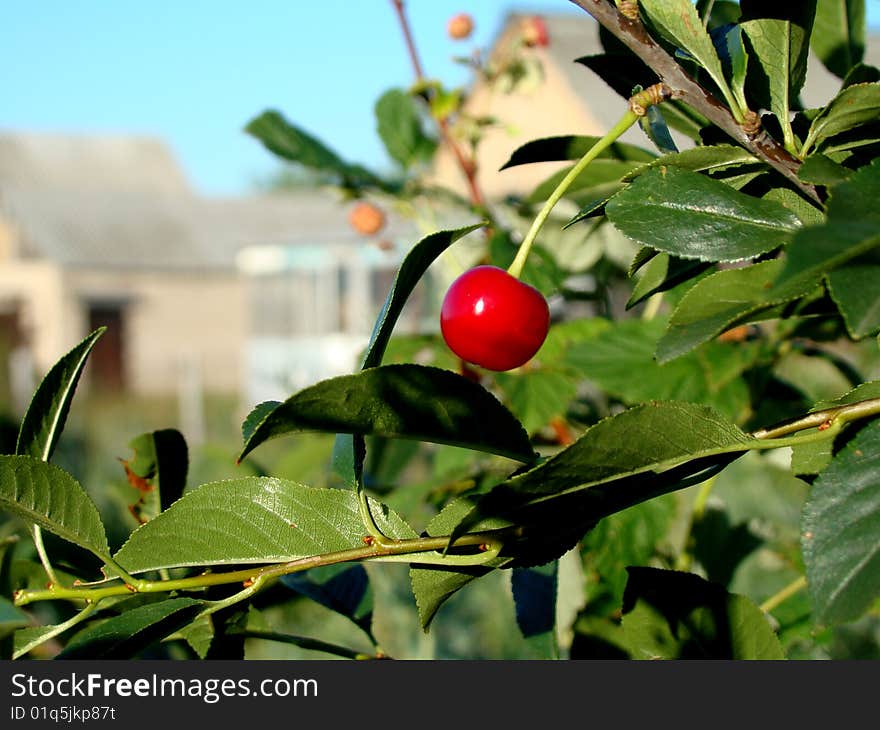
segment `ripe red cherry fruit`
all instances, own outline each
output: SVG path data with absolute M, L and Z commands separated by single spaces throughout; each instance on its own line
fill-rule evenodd
M 505 371 L 521 366 L 531 359 L 543 344 L 549 329 L 549 308 L 545 298 L 538 290 L 522 282 L 504 270 L 494 266 L 482 265 L 468 270 L 454 281 L 445 295 L 441 309 L 441 332 L 449 348 L 463 360 L 496 371 Z

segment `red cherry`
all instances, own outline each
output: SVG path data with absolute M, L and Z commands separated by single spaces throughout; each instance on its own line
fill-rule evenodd
M 504 270 L 494 266 L 482 265 L 468 270 L 454 281 L 445 295 L 441 309 L 441 331 L 449 348 L 463 360 L 496 371 L 505 371 L 521 366 L 533 357 L 545 340 L 549 327 L 549 307 L 543 295 L 536 289 L 520 281 Z

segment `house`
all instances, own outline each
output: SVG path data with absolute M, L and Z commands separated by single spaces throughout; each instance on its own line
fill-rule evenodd
M 322 190 L 221 199 L 199 196 L 188 185 L 169 149 L 158 140 L 138 137 L 0 133 L 0 355 L 0 400 L 9 399 L 12 412 L 21 413 L 37 380 L 70 347 L 99 325 L 109 327 L 91 355 L 86 375 L 88 387 L 147 395 L 176 393 L 189 382 L 205 391 L 240 394 L 250 403 L 266 395 L 278 396 L 314 377 L 317 366 L 332 366 L 333 347 L 321 358 L 314 358 L 314 349 L 329 347 L 314 338 L 331 334 L 335 349 L 348 354 L 336 367 L 350 366 L 353 352 L 363 344 L 400 257 L 399 249 L 356 234 L 348 225 L 338 195 Z M 282 376 L 290 359 L 317 360 L 292 381 Z M 278 381 L 276 387 L 248 388 L 260 378 L 260 368 Z M 272 251 L 296 251 L 294 258 L 280 266 Z M 402 231 L 393 223 L 382 234 L 392 242 Z

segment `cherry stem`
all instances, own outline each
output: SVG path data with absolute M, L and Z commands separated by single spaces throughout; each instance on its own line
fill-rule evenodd
M 537 236 L 557 202 L 561 199 L 573 182 L 596 157 L 611 145 L 639 119 L 640 115 L 630 108 L 608 133 L 594 144 L 559 183 L 536 216 L 520 247 L 514 260 L 507 271 L 515 278 L 519 279 L 533 244 Z

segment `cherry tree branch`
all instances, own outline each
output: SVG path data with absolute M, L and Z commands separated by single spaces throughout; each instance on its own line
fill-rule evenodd
M 799 179 L 797 172 L 802 162 L 792 155 L 763 129 L 753 131 L 738 123 L 725 105 L 706 90 L 689 74 L 652 38 L 640 20 L 630 20 L 622 14 L 615 5 L 605 0 L 569 0 L 586 12 L 625 45 L 659 76 L 660 80 L 672 89 L 672 97 L 680 100 L 704 116 L 740 144 L 780 173 L 814 201 L 821 204 L 820 198 L 815 188 Z
M 485 209 L 485 198 L 476 180 L 477 167 L 474 160 L 465 156 L 460 147 L 452 136 L 447 119 L 435 117 L 443 144 L 450 150 L 454 157 L 467 185 L 471 203 L 477 208 Z M 406 13 L 403 0 L 392 0 L 403 35 L 414 72 L 417 81 L 423 81 L 425 77 L 423 69 L 415 44 Z

